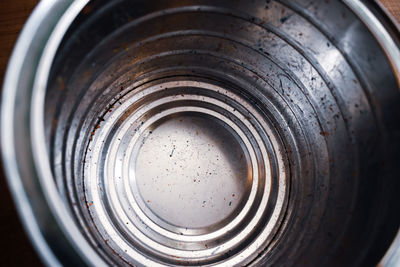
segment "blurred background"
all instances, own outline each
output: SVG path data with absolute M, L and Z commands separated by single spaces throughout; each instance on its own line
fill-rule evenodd
M 33 267 L 42 265 L 27 237 L 20 222 L 6 182 L 1 164 L 0 165 L 0 266 L 29 266 Z M 12 49 L 23 26 L 29 15 L 38 3 L 38 0 L 0 0 L 0 83 L 2 86 L 5 71 Z M 400 29 L 400 0 L 382 0 L 377 2 L 385 12 L 387 12 L 393 23 Z
M 30 266 L 34 267 L 42 265 L 30 243 L 27 236 L 24 231 L 18 216 L 5 179 L 2 164 L 0 164 L 1 171 L 0 176 L 0 266 Z M 0 0 L 0 84 L 2 85 L 6 68 L 12 49 L 23 26 L 29 15 L 38 3 L 38 0 Z

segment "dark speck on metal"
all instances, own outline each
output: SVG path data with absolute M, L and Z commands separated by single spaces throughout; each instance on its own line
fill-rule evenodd
M 42 1 L 26 26 L 11 61 L 3 89 L 1 127 L 2 154 L 10 184 L 27 229 L 41 256 L 47 265 L 90 266 L 362 266 L 377 264 L 390 246 L 399 228 L 400 216 L 399 209 L 400 109 L 398 37 L 382 17 L 378 16 L 374 7 L 355 0 L 336 1 L 286 0 L 273 1 L 257 0 L 214 1 L 208 0 L 158 1 L 99 1 Z M 394 242 L 382 265 L 395 262 L 398 243 Z

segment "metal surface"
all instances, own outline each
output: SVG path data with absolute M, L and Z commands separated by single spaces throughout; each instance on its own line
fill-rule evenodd
M 211 265 L 236 266 L 250 265 L 297 266 L 362 266 L 376 264 L 388 248 L 399 227 L 399 200 L 396 192 L 400 143 L 400 96 L 396 55 L 399 51 L 396 42 L 375 17 L 361 21 L 344 3 L 337 1 L 94 1 L 42 2 L 25 29 L 14 53 L 5 82 L 2 106 L 2 152 L 10 183 L 32 238 L 47 264 L 163 266 Z M 356 0 L 347 2 L 357 14 Z
M 400 84 L 400 51 L 397 45 L 393 39 L 390 34 L 374 15 L 368 8 L 367 6 L 360 1 L 353 1 L 343 0 L 359 17 L 365 24 L 375 37 L 378 41 L 386 53 L 398 80 L 398 84 Z

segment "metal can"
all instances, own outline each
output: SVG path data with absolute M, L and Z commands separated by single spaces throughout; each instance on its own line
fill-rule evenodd
M 382 264 L 393 266 L 399 263 L 398 244 L 388 250 L 400 226 L 398 187 L 400 136 L 400 62 L 399 35 L 374 5 L 355 0 L 337 1 L 284 0 L 226 1 L 83 1 L 44 1 L 39 4 L 23 30 L 12 56 L 4 83 L 1 110 L 1 136 L 3 160 L 10 186 L 26 229 L 44 262 L 49 265 L 194 266 L 359 266 L 377 264 L 388 249 Z

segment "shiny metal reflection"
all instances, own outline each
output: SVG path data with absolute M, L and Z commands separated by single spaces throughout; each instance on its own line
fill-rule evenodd
M 396 234 L 400 219 L 394 211 L 400 204 L 396 193 L 400 140 L 399 136 L 400 100 L 396 55 L 398 51 L 397 38 L 388 31 L 381 36 L 373 29 L 386 29 L 377 18 L 364 20 L 355 1 L 322 1 L 256 1 L 94 1 L 88 4 L 84 1 L 42 2 L 28 24 L 14 53 L 5 83 L 2 107 L 2 151 L 10 182 L 31 236 L 48 265 L 196 266 L 201 265 L 354 266 L 378 262 Z

